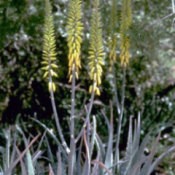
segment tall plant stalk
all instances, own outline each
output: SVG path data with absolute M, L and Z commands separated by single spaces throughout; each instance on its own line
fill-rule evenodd
M 81 51 L 82 35 L 83 28 L 82 19 L 81 0 L 70 0 L 69 5 L 68 18 L 67 23 L 67 27 L 68 39 L 67 37 L 69 51 L 68 58 L 69 63 L 68 65 L 69 69 L 68 73 L 69 77 L 69 81 L 72 83 L 71 90 L 71 107 L 70 122 L 69 127 L 70 125 L 70 151 L 69 158 L 68 171 L 68 175 L 73 175 L 74 173 L 76 157 L 76 153 L 75 146 L 76 148 L 75 137 L 75 95 L 76 77 L 78 80 L 79 76 L 79 70 L 81 67 L 81 62 L 80 55 Z
M 123 68 L 123 78 L 122 85 L 121 100 L 120 111 L 118 120 L 117 131 L 116 141 L 115 156 L 115 161 L 117 165 L 117 172 L 119 168 L 120 153 L 120 151 L 119 144 L 120 144 L 121 132 L 122 122 L 124 110 L 125 94 L 126 78 L 126 68 Z
M 89 89 L 90 94 L 94 89 L 94 91 L 96 95 L 100 95 L 100 87 L 102 80 L 102 75 L 103 71 L 102 67 L 104 64 L 104 52 L 103 45 L 102 30 L 101 19 L 101 15 L 99 11 L 99 7 L 100 3 L 99 0 L 94 0 L 93 3 L 93 8 L 91 22 L 90 38 L 89 55 L 89 63 L 88 61 L 90 79 L 91 79 L 93 83 L 92 84 Z
M 52 107 L 54 115 L 54 117 L 58 133 L 60 137 L 62 145 L 65 149 L 66 153 L 69 154 L 70 152 L 70 150 L 65 140 L 62 130 L 59 119 L 58 113 L 56 107 L 54 94 L 53 90 L 50 90 L 50 95 Z
M 132 21 L 131 4 L 131 0 L 123 0 L 122 3 L 121 20 L 120 33 L 121 37 L 120 48 L 121 52 L 120 53 L 120 58 L 121 66 L 123 70 L 123 76 L 122 87 L 121 98 L 120 111 L 118 121 L 116 144 L 115 153 L 115 161 L 117 164 L 117 170 L 119 170 L 120 151 L 119 147 L 121 134 L 122 121 L 123 117 L 124 110 L 125 94 L 126 75 L 126 69 L 129 64 L 130 56 L 130 50 L 129 52 L 130 45 L 130 39 L 128 33 L 128 31 L 131 25 Z
M 136 174 L 136 168 L 143 169 L 141 172 L 145 172 L 146 168 L 151 164 L 155 149 L 153 151 L 148 157 L 144 157 L 141 153 L 144 155 L 144 146 L 139 147 L 140 141 L 140 117 L 138 117 L 138 123 L 135 123 L 133 130 L 132 119 L 130 121 L 127 146 L 126 151 L 125 161 L 120 164 L 121 156 L 120 143 L 122 124 L 124 113 L 126 78 L 126 71 L 129 63 L 130 53 L 129 54 L 130 41 L 128 33 L 128 30 L 131 24 L 131 15 L 130 0 L 123 0 L 123 3 L 121 13 L 122 18 L 120 32 L 121 39 L 120 46 L 121 51 L 120 58 L 123 75 L 121 91 L 121 98 L 118 97 L 118 92 L 114 65 L 117 57 L 116 52 L 117 43 L 115 27 L 116 29 L 116 0 L 113 0 L 112 10 L 111 33 L 110 37 L 111 41 L 109 49 L 110 66 L 112 69 L 114 88 L 113 90 L 115 94 L 113 100 L 115 101 L 118 114 L 118 123 L 116 133 L 116 139 L 114 135 L 113 116 L 113 107 L 110 103 L 111 115 L 110 122 L 104 113 L 104 115 L 107 125 L 109 134 L 108 143 L 104 145 L 96 130 L 97 129 L 95 116 L 92 121 L 90 117 L 91 116 L 95 95 L 100 95 L 101 91 L 100 86 L 101 86 L 104 61 L 104 55 L 101 20 L 99 9 L 100 0 L 90 1 L 93 5 L 90 35 L 90 43 L 88 61 L 90 79 L 92 83 L 89 89 L 91 94 L 89 103 L 85 108 L 85 120 L 82 127 L 76 136 L 76 121 L 75 123 L 76 113 L 75 109 L 76 105 L 76 79 L 78 79 L 81 66 L 80 52 L 82 40 L 82 32 L 83 28 L 81 20 L 81 0 L 70 0 L 68 18 L 67 29 L 68 39 L 67 37 L 69 51 L 68 58 L 68 70 L 69 82 L 71 82 L 71 108 L 69 125 L 70 137 L 70 143 L 69 147 L 67 146 L 60 123 L 58 113 L 56 107 L 54 93 L 56 86 L 54 82 L 54 77 L 57 77 L 56 69 L 55 36 L 54 38 L 53 22 L 49 0 L 46 0 L 46 13 L 44 39 L 43 56 L 43 70 L 45 70 L 44 77 L 47 77 L 48 81 L 48 85 L 54 117 L 58 134 L 64 148 L 63 153 L 67 153 L 63 159 L 60 151 L 59 153 L 57 174 L 65 174 L 72 175 L 77 174 L 90 175 L 100 174 L 101 171 L 104 175 L 114 173 L 127 175 L 130 171 L 132 175 Z M 154 167 L 159 162 L 159 158 L 154 163 L 149 171 L 149 175 L 151 173 Z M 81 137 L 82 138 L 80 147 L 76 146 Z M 85 156 L 80 154 L 85 147 Z M 54 173 L 50 165 L 50 174 L 54 174 Z M 76 172 L 77 164 L 79 168 Z M 160 158 L 161 158 L 165 155 L 163 154 Z M 174 150 L 173 148 L 168 151 Z M 92 159 L 96 156 L 95 160 Z M 114 139 L 117 141 L 114 143 Z M 59 141 L 58 145 L 61 145 Z M 63 166 L 64 172 L 62 170 Z
M 114 90 L 114 100 L 116 107 L 118 115 L 120 115 L 121 111 L 121 106 L 119 100 L 118 91 L 116 78 L 115 73 L 115 69 L 113 64 L 112 67 L 112 75 L 113 73 L 112 82 L 114 87 L 113 92 Z
M 76 158 L 75 149 L 76 144 L 75 141 L 75 85 L 76 83 L 75 70 L 73 67 L 72 74 L 72 86 L 71 91 L 72 89 L 71 98 L 71 108 L 70 125 L 70 149 L 69 160 L 68 171 L 68 175 L 73 175 L 74 173 L 74 167 Z
M 85 129 L 90 118 L 91 113 L 93 106 L 94 99 L 95 95 L 95 91 L 93 90 L 92 89 L 90 100 L 88 107 L 89 108 L 85 108 L 86 112 L 86 116 L 83 126 L 80 131 L 78 135 L 75 140 L 76 144 L 77 143 L 79 139 L 80 139 L 83 134 L 84 130 Z
M 42 68 L 45 72 L 43 77 L 48 79 L 48 87 L 50 94 L 51 102 L 57 129 L 59 137 L 60 137 L 62 144 L 68 154 L 70 151 L 64 138 L 59 120 L 59 117 L 56 108 L 54 94 L 55 89 L 56 91 L 56 86 L 53 80 L 53 77 L 57 77 L 56 68 L 58 68 L 58 66 L 56 64 L 56 51 L 55 53 L 56 46 L 55 42 L 56 44 L 55 38 L 53 21 L 52 10 L 51 5 L 49 0 L 45 0 L 45 21 L 44 30 L 43 49 L 43 60 L 42 62 L 43 66 Z

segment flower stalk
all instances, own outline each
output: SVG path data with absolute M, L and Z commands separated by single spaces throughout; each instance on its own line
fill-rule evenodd
M 101 84 L 102 73 L 103 71 L 102 67 L 104 64 L 104 51 L 103 46 L 102 31 L 101 18 L 99 10 L 99 0 L 94 0 L 93 5 L 92 17 L 91 22 L 90 39 L 89 58 L 89 62 L 88 64 L 90 72 L 90 74 L 89 72 L 90 78 L 93 82 L 94 83 L 90 86 L 89 90 L 90 94 L 93 90 L 94 91 L 96 95 L 100 95 L 100 91 L 99 87 Z
M 76 77 L 78 80 L 79 76 L 79 70 L 81 67 L 81 62 L 80 58 L 81 50 L 82 36 L 83 28 L 82 19 L 81 0 L 70 0 L 69 7 L 67 23 L 67 32 L 68 36 L 67 39 L 69 52 L 68 55 L 68 62 L 69 72 L 68 70 L 69 81 L 72 82 L 71 95 L 71 106 L 70 125 L 70 149 L 68 170 L 68 175 L 73 175 L 74 173 L 75 163 L 76 159 L 75 148 L 76 146 L 75 139 L 75 93 Z
M 129 51 L 130 47 L 130 40 L 128 32 L 132 22 L 132 18 L 131 5 L 131 0 L 123 0 L 122 7 L 121 22 L 120 33 L 121 37 L 120 50 L 121 48 L 120 58 L 122 67 L 127 67 L 129 63 L 130 55 Z
M 68 38 L 67 36 L 68 48 L 69 51 L 68 56 L 68 65 L 69 69 L 68 73 L 70 83 L 72 80 L 73 73 L 71 72 L 75 71 L 75 75 L 78 80 L 79 76 L 79 70 L 81 67 L 81 62 L 80 58 L 81 50 L 82 37 L 83 33 L 82 12 L 81 7 L 81 0 L 70 0 L 69 7 L 67 23 L 67 30 Z
M 44 30 L 43 49 L 43 59 L 42 63 L 43 67 L 42 68 L 45 72 L 43 76 L 43 77 L 48 79 L 48 87 L 50 94 L 52 107 L 56 124 L 56 125 L 62 144 L 68 154 L 70 151 L 70 149 L 68 147 L 63 135 L 61 127 L 59 120 L 58 114 L 56 108 L 54 96 L 54 91 L 55 93 L 56 87 L 54 80 L 53 82 L 53 77 L 57 77 L 56 69 L 58 68 L 58 67 L 55 62 L 56 62 L 56 44 L 54 30 L 53 18 L 52 14 L 52 10 L 51 5 L 49 0 L 45 0 L 45 17 Z
M 53 78 L 58 76 L 56 72 L 56 70 L 58 67 L 56 64 L 56 45 L 54 29 L 53 19 L 51 6 L 49 0 L 45 0 L 45 16 L 44 29 L 43 46 L 43 61 L 41 62 L 43 66 L 42 67 L 43 70 L 45 71 L 43 77 L 48 79 L 48 87 L 49 91 L 53 90 L 54 91 L 56 90 L 56 86 L 54 80 L 53 82 Z
M 116 0 L 112 0 L 111 8 L 110 23 L 109 34 L 110 32 L 109 39 L 109 56 L 110 72 L 112 72 L 113 67 L 116 61 L 117 55 L 116 56 L 117 40 L 116 32 L 117 16 L 117 7 Z

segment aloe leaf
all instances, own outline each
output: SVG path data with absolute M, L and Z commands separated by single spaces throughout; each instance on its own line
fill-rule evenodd
M 104 117 L 108 127 L 108 134 L 109 132 L 108 139 L 107 148 L 105 160 L 105 166 L 108 168 L 112 167 L 113 163 L 113 129 L 114 131 L 113 126 L 113 117 L 112 110 L 111 108 L 111 112 L 110 123 L 109 121 L 104 113 L 103 114 Z
M 76 162 L 77 167 L 76 171 L 77 175 L 81 175 L 82 169 L 81 163 L 82 149 L 83 142 L 83 138 L 81 138 L 80 145 L 78 149 L 77 164 Z
M 67 155 L 65 151 L 65 148 L 64 150 L 62 145 L 55 134 L 54 134 L 50 128 L 49 128 L 44 124 L 39 121 L 39 120 L 32 118 L 33 121 L 37 123 L 45 129 L 46 132 L 47 130 L 47 132 L 53 139 L 59 147 L 64 154 L 65 157 Z
M 146 147 L 147 143 L 148 144 L 150 136 L 150 133 L 148 133 L 144 138 L 139 147 L 138 152 L 137 150 L 136 154 L 133 159 L 133 162 L 139 162 L 143 155 L 144 155 L 144 151 Z
M 47 138 L 48 137 L 44 137 L 46 138 L 47 150 L 48 157 L 51 163 L 52 162 L 53 163 L 54 162 L 54 158 L 51 147 L 50 146 L 49 142 Z
M 108 175 L 112 175 L 111 171 L 103 164 L 103 162 L 95 160 L 94 159 L 92 163 L 94 164 L 98 164 L 100 168 L 104 170 L 104 172 L 108 174 Z
M 39 158 L 40 158 L 43 153 L 43 151 L 39 150 L 37 151 L 36 151 L 32 157 L 32 160 L 34 164 Z
M 151 148 L 150 153 L 147 157 L 147 159 L 141 170 L 140 175 L 149 175 L 148 172 L 149 174 L 149 169 L 153 161 L 154 156 L 156 152 L 157 145 L 159 141 L 160 137 L 160 132 L 156 139 L 153 143 L 152 146 L 152 150 Z
M 140 156 L 140 161 L 134 162 L 134 163 L 130 168 L 130 169 L 127 174 L 128 175 L 142 175 L 140 173 L 142 165 L 146 162 L 147 158 L 146 156 Z
M 139 164 L 140 166 L 142 165 L 142 161 L 146 160 L 145 159 L 144 150 L 146 146 L 148 143 L 149 138 L 150 134 L 147 134 L 141 143 L 140 145 L 140 141 L 140 116 L 138 116 L 137 125 L 135 122 L 134 136 L 134 140 L 132 144 L 132 154 L 130 166 L 127 172 L 129 175 L 132 171 L 133 172 L 133 167 L 135 167 L 139 168 Z M 137 168 L 134 168 L 135 169 Z
M 128 136 L 127 144 L 126 153 L 126 159 L 129 159 L 132 153 L 133 142 L 132 139 L 133 135 L 132 137 L 132 117 L 130 117 L 129 127 Z
M 92 132 L 91 140 L 90 149 L 90 157 L 92 157 L 92 155 L 94 147 L 95 139 L 96 131 L 96 127 L 97 123 L 96 125 L 96 119 L 94 115 L 93 117 L 93 123 L 92 127 L 93 125 Z
M 131 165 L 132 161 L 132 159 L 135 153 L 133 151 L 133 145 L 134 147 L 132 137 L 133 137 L 132 134 L 132 117 L 130 117 L 129 127 L 128 136 L 126 151 L 125 160 L 127 161 L 123 164 L 121 164 L 120 169 L 121 174 L 126 175 Z M 137 129 L 135 126 L 134 132 L 136 132 L 136 128 Z
M 91 161 L 90 156 L 89 146 L 90 146 L 87 140 L 86 134 L 84 131 L 84 141 L 86 152 L 86 157 L 85 155 L 86 158 L 83 169 L 83 175 L 89 175 L 90 173 L 90 165 Z
M 151 173 L 162 160 L 162 159 L 175 150 L 175 145 L 171 147 L 166 151 L 159 156 L 152 164 L 149 169 L 148 175 L 151 174 Z
M 134 134 L 133 149 L 134 150 L 138 149 L 140 141 L 140 137 L 141 129 L 139 128 L 141 128 L 140 124 L 141 126 L 140 121 L 140 112 L 138 115 L 137 121 L 135 121 L 135 127 Z
M 26 175 L 27 173 L 26 167 L 24 161 L 21 159 L 20 158 L 20 163 L 21 167 L 22 175 Z M 20 157 L 21 153 L 19 149 L 16 147 L 16 151 L 19 157 Z
M 62 175 L 62 171 L 63 163 L 62 162 L 60 150 L 58 150 L 57 157 L 58 162 L 57 169 L 57 175 Z
M 4 169 L 8 169 L 10 166 L 10 154 L 11 140 L 11 136 L 10 129 L 6 129 L 8 130 L 4 131 L 4 133 L 6 141 L 5 157 L 4 161 L 5 159 L 4 166 L 5 166 Z
M 61 145 L 58 139 L 57 140 L 57 136 L 53 133 L 51 129 L 49 128 L 44 124 L 39 121 L 39 120 L 32 118 L 32 120 L 41 126 L 45 129 L 45 132 L 46 130 L 49 134 L 59 146 Z
M 17 136 L 16 131 L 13 136 L 14 140 L 13 138 L 13 146 L 11 154 L 10 163 L 11 164 L 15 161 L 16 151 L 16 138 Z
M 94 166 L 93 166 L 91 175 L 96 175 L 100 173 L 98 173 L 99 171 L 99 165 L 98 164 L 94 164 Z M 95 139 L 95 142 L 97 146 L 97 155 L 95 160 L 100 161 L 100 156 L 101 152 L 100 154 L 100 148 L 98 144 L 97 139 Z
M 28 175 L 35 175 L 35 169 L 33 164 L 32 157 L 30 150 L 29 149 L 26 151 L 26 155 L 27 169 Z M 24 133 L 21 128 L 17 125 L 16 126 L 17 130 L 22 134 L 25 146 L 27 149 L 28 143 L 28 141 Z
M 31 152 L 28 150 L 26 154 L 27 160 L 27 161 L 28 175 L 35 175 L 35 169 L 33 164 Z
M 101 139 L 98 134 L 97 132 L 96 135 L 96 142 L 97 140 L 96 144 L 97 142 L 100 149 L 102 159 L 104 160 L 105 158 L 106 153 L 104 152 L 106 152 L 104 148 L 104 145 Z
M 39 137 L 41 135 L 38 134 L 37 136 L 33 138 L 31 142 L 29 143 L 25 149 L 21 154 L 20 157 L 18 157 L 4 173 L 6 175 L 11 175 L 11 172 L 13 169 L 17 164 L 24 156 L 29 149 L 33 144 L 35 141 L 36 143 L 36 141 Z
M 120 168 L 120 173 L 123 175 L 131 174 L 129 173 L 133 170 L 133 166 L 137 163 L 137 160 L 133 158 L 135 158 L 136 157 L 138 149 L 139 149 L 140 137 L 140 115 L 139 113 L 137 121 L 135 121 L 134 127 L 134 131 L 132 131 L 133 129 L 132 125 L 133 121 L 131 116 L 130 118 L 129 127 L 128 136 L 126 152 L 124 160 L 127 160 L 119 166 Z
M 50 164 L 49 165 L 49 175 L 55 175 L 52 168 Z

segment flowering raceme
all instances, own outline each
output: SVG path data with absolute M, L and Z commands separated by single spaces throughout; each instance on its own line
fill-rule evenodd
M 131 4 L 131 0 L 123 0 L 122 6 L 121 23 L 120 32 L 121 38 L 121 42 L 120 46 L 121 52 L 120 56 L 121 64 L 124 68 L 125 67 L 129 64 L 130 55 L 129 51 L 130 45 L 130 39 L 128 35 L 128 31 L 130 26 L 131 26 L 132 21 Z
M 116 0 L 112 0 L 111 9 L 110 24 L 109 35 L 110 33 L 109 38 L 110 36 L 109 41 L 109 59 L 110 67 L 110 71 L 112 71 L 112 67 L 114 64 L 116 60 L 116 54 L 117 42 L 116 31 L 117 15 Z
M 90 86 L 89 90 L 90 92 L 94 91 L 96 93 L 94 94 L 100 95 L 100 93 L 99 86 L 101 85 L 102 71 L 103 73 L 102 67 L 104 64 L 104 52 L 103 47 L 102 32 L 99 9 L 99 0 L 94 0 L 92 16 L 91 23 L 90 40 L 89 57 L 89 61 L 88 65 L 90 70 L 89 75 L 90 75 L 90 79 L 93 80 L 93 85 Z
M 49 0 L 45 0 L 45 16 L 44 31 L 43 48 L 43 60 L 42 62 L 43 66 L 42 68 L 45 72 L 43 76 L 44 78 L 48 78 L 48 87 L 49 91 L 53 90 L 54 91 L 56 90 L 56 86 L 53 80 L 53 77 L 57 77 L 57 74 L 55 70 L 56 69 L 59 67 L 55 64 L 56 60 L 56 51 L 55 53 L 56 43 L 55 38 L 53 21 L 52 10 L 51 5 Z
M 70 0 L 68 15 L 67 25 L 67 29 L 68 39 L 67 37 L 69 51 L 68 58 L 69 64 L 68 62 L 69 70 L 68 74 L 69 76 L 69 81 L 73 80 L 72 79 L 72 72 L 75 71 L 76 78 L 78 79 L 79 75 L 79 70 L 81 67 L 80 55 L 81 51 L 82 36 L 83 28 L 82 17 L 81 4 L 81 0 Z

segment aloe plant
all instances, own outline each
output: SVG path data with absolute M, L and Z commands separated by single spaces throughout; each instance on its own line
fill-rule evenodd
M 81 1 L 75 0 L 71 0 L 69 6 L 69 11 L 67 27 L 68 35 L 68 43 L 69 53 L 68 57 L 69 63 L 69 69 L 68 71 L 69 79 L 72 83 L 71 106 L 71 113 L 69 125 L 70 133 L 70 146 L 68 147 L 59 122 L 53 95 L 53 88 L 51 91 L 51 97 L 54 115 L 55 117 L 59 136 L 59 140 L 57 135 L 52 134 L 47 126 L 36 120 L 35 121 L 41 125 L 57 143 L 58 147 L 57 161 L 58 165 L 56 171 L 53 164 L 49 164 L 49 173 L 52 174 L 59 173 L 57 174 L 80 175 L 105 175 L 109 174 L 128 175 L 150 175 L 160 160 L 167 154 L 175 149 L 174 146 L 169 149 L 156 159 L 155 160 L 156 148 L 157 143 L 158 145 L 159 135 L 151 145 L 150 153 L 147 157 L 144 153 L 145 148 L 150 145 L 149 134 L 140 142 L 141 127 L 140 114 L 138 116 L 137 120 L 133 121 L 130 117 L 127 145 L 124 158 L 121 155 L 121 150 L 119 149 L 121 134 L 124 111 L 125 103 L 125 94 L 126 78 L 125 78 L 130 56 L 129 50 L 130 42 L 128 35 L 128 31 L 132 21 L 131 4 L 130 0 L 123 0 L 122 9 L 120 33 L 121 37 L 120 47 L 121 51 L 120 58 L 123 71 L 123 82 L 120 103 L 119 100 L 116 85 L 116 81 L 114 78 L 114 86 L 115 98 L 118 115 L 118 124 L 116 132 L 114 128 L 113 103 L 110 107 L 111 111 L 110 122 L 104 111 L 102 113 L 107 125 L 108 135 L 108 139 L 107 143 L 102 141 L 102 139 L 97 131 L 97 125 L 96 116 L 91 117 L 91 113 L 95 95 L 100 95 L 100 91 L 99 86 L 101 85 L 102 71 L 103 73 L 102 66 L 104 63 L 104 57 L 101 22 L 99 10 L 99 0 L 95 0 L 93 3 L 93 7 L 91 23 L 89 55 L 89 62 L 90 78 L 93 82 L 89 90 L 91 94 L 90 102 L 87 108 L 85 106 L 85 117 L 83 125 L 76 137 L 75 132 L 75 84 L 75 79 L 79 77 L 79 69 L 81 68 L 80 59 L 80 51 L 82 40 L 82 33 L 83 28 L 81 20 Z M 112 49 L 113 49 L 112 54 L 110 51 L 110 57 L 114 62 L 116 59 L 115 47 L 117 47 L 115 38 L 114 39 Z M 114 0 L 113 3 L 114 7 L 112 15 L 114 15 L 114 11 L 116 4 Z M 112 36 L 116 37 L 114 30 Z M 113 28 L 116 24 L 111 23 Z M 116 20 L 114 16 L 112 20 Z M 113 66 L 113 74 L 115 72 Z
M 117 60 L 116 50 L 117 46 L 116 33 L 114 28 L 116 28 L 116 11 L 116 4 L 115 0 L 112 1 L 111 33 L 110 38 L 112 44 L 109 47 L 110 66 L 112 67 L 113 81 L 113 87 L 114 97 L 110 103 L 110 107 L 103 108 L 98 116 L 92 114 L 92 109 L 95 104 L 94 99 L 101 95 L 102 76 L 104 63 L 105 49 L 103 45 L 102 28 L 102 24 L 100 14 L 100 0 L 93 0 L 92 16 L 90 23 L 90 36 L 88 54 L 88 64 L 90 80 L 92 81 L 89 90 L 91 94 L 90 99 L 84 107 L 84 114 L 82 127 L 75 133 L 76 125 L 76 80 L 82 75 L 80 74 L 81 62 L 80 58 L 81 52 L 81 44 L 83 44 L 82 0 L 70 0 L 69 5 L 67 25 L 68 59 L 68 70 L 69 82 L 71 82 L 71 105 L 70 116 L 68 124 L 69 132 L 68 136 L 66 137 L 60 121 L 55 100 L 56 83 L 54 78 L 58 75 L 57 70 L 58 66 L 56 64 L 57 60 L 56 45 L 51 4 L 49 0 L 45 0 L 45 17 L 43 47 L 43 55 L 42 68 L 44 71 L 44 76 L 48 81 L 48 88 L 50 95 L 57 132 L 55 133 L 53 128 L 50 128 L 45 124 L 35 118 L 31 120 L 43 128 L 43 136 L 36 149 L 33 145 L 39 137 L 39 135 L 28 138 L 20 125 L 16 125 L 13 130 L 13 135 L 11 128 L 4 131 L 6 146 L 0 148 L 1 159 L 3 163 L 0 169 L 0 173 L 7 175 L 15 174 L 15 168 L 18 168 L 22 175 L 34 175 L 38 173 L 39 165 L 37 160 L 40 158 L 43 152 L 40 147 L 45 142 L 47 154 L 47 173 L 50 175 L 141 175 L 150 175 L 163 158 L 170 153 L 175 150 L 175 144 L 158 156 L 156 155 L 157 147 L 160 137 L 160 133 L 151 142 L 151 133 L 148 133 L 145 137 L 141 139 L 141 117 L 139 111 L 137 117 L 129 119 L 128 134 L 126 148 L 122 150 L 120 148 L 122 133 L 122 127 L 124 115 L 125 105 L 126 72 L 129 65 L 130 54 L 129 50 L 130 42 L 128 31 L 132 21 L 131 4 L 131 0 L 123 0 L 121 13 L 120 40 L 120 56 L 121 68 L 123 72 L 121 95 L 119 99 L 115 76 L 115 64 Z M 97 117 L 105 121 L 104 129 L 105 127 L 108 135 L 106 141 L 98 130 L 98 126 Z M 24 150 L 21 151 L 18 147 L 16 141 L 19 137 L 24 145 Z M 50 140 L 54 141 L 57 151 L 52 150 Z M 147 147 L 151 147 L 148 155 L 144 154 Z M 113 112 L 114 104 L 116 104 L 116 109 L 117 113 Z M 110 112 L 110 117 L 105 110 L 107 108 Z M 117 127 L 114 126 L 116 122 L 117 117 Z
M 35 167 L 38 157 L 39 159 L 42 153 L 38 148 L 37 152 L 33 153 L 30 152 L 30 149 L 37 140 L 39 138 L 39 134 L 35 137 L 29 142 L 26 138 L 23 132 L 18 125 L 15 126 L 7 128 L 9 129 L 4 129 L 3 135 L 1 136 L 4 136 L 6 141 L 6 145 L 5 146 L 1 146 L 0 153 L 1 160 L 3 163 L 1 167 L 0 166 L 1 170 L 0 173 L 2 173 L 4 175 L 11 175 L 15 174 L 15 172 L 19 171 L 20 168 L 21 170 L 22 175 L 28 174 L 29 175 L 35 175 Z M 26 148 L 22 151 L 21 152 L 17 145 L 17 141 L 18 143 L 20 138 L 21 140 L 24 141 L 25 147 Z M 21 134 L 22 134 L 22 140 L 21 138 L 20 135 Z M 34 153 L 36 155 L 33 157 Z M 17 165 L 20 163 L 20 166 Z M 24 159 L 25 157 L 26 161 Z

